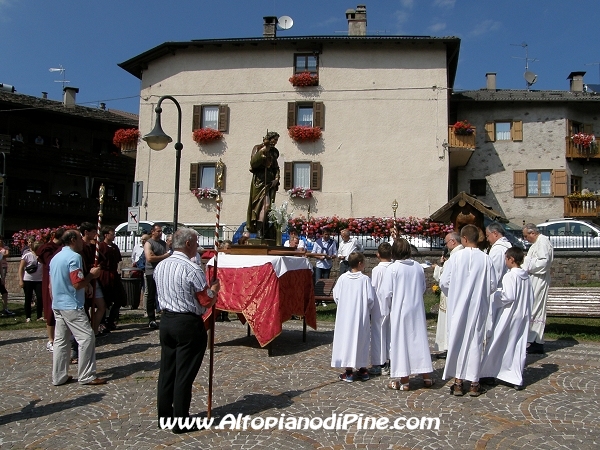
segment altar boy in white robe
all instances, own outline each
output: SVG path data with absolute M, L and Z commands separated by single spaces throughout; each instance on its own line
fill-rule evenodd
M 514 247 L 507 250 L 505 254 L 506 264 L 509 270 L 504 276 L 502 282 L 502 288 L 497 290 L 494 299 L 494 315 L 495 319 L 492 330 L 492 335 L 485 350 L 481 370 L 481 377 L 495 377 L 511 385 L 517 389 L 521 388 L 523 382 L 522 375 L 526 360 L 527 339 L 532 305 L 534 300 L 533 288 L 527 272 L 520 267 L 524 260 L 524 254 L 521 249 Z
M 494 269 L 490 257 L 477 248 L 479 230 L 475 225 L 464 225 L 461 231 L 461 243 L 465 248 L 454 255 L 446 262 L 440 282 L 441 290 L 447 297 L 448 350 L 443 378 L 456 377 L 450 392 L 458 397 L 464 395 L 463 380 L 471 381 L 469 395 L 477 397 L 486 391 L 479 384 L 481 361 L 484 342 L 486 321 L 488 317 L 490 296 L 496 289 L 497 283 Z
M 387 362 L 389 358 L 390 338 L 389 306 L 384 299 L 377 297 L 371 312 L 371 362 L 372 366 L 369 370 L 370 375 L 389 375 L 389 365 Z M 371 282 L 375 293 L 377 293 L 387 269 L 392 263 L 392 247 L 389 242 L 384 242 L 378 245 L 377 256 L 379 263 L 372 269 L 371 278 Z
M 409 391 L 409 375 L 414 374 L 423 374 L 425 387 L 430 387 L 434 384 L 430 375 L 433 370 L 431 360 L 428 341 L 425 311 L 423 297 L 426 287 L 424 272 L 422 266 L 410 258 L 411 254 L 411 246 L 405 238 L 395 239 L 392 249 L 392 256 L 395 260 L 386 270 L 380 287 L 377 296 L 391 310 L 383 312 L 389 314 L 391 329 L 390 352 L 390 376 L 401 380 L 393 380 L 387 385 L 391 389 Z
M 369 363 L 370 333 L 370 315 L 375 299 L 375 294 L 369 277 L 362 273 L 365 266 L 364 257 L 361 253 L 353 252 L 348 257 L 350 271 L 344 273 L 338 278 L 333 291 L 333 296 L 337 306 L 333 343 L 331 366 L 336 368 L 345 367 L 346 371 L 338 376 L 342 381 L 353 382 L 356 378 L 365 381 L 370 378 L 366 367 Z M 353 368 L 360 368 L 355 375 Z

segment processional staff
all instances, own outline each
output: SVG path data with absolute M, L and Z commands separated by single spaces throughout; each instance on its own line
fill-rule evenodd
M 216 218 L 214 244 L 215 255 L 214 258 L 214 275 L 211 283 L 215 283 L 218 279 L 217 273 L 218 265 L 220 226 L 220 213 L 222 200 L 221 193 L 223 186 L 224 164 L 220 158 L 216 166 L 216 186 L 217 190 L 216 205 Z M 210 329 L 209 365 L 209 379 L 208 388 L 207 411 L 207 418 L 211 419 L 212 407 L 213 373 L 214 369 L 214 338 L 216 306 L 216 301 L 214 306 L 213 304 L 209 320 Z
M 98 222 L 97 226 L 96 247 L 95 254 L 94 267 L 98 267 L 99 253 L 99 239 L 101 228 L 102 219 L 103 213 L 103 207 L 105 191 L 105 187 L 102 183 L 99 189 L 99 203 Z M 95 296 L 96 295 L 92 295 L 91 317 L 93 317 L 94 312 L 96 307 Z

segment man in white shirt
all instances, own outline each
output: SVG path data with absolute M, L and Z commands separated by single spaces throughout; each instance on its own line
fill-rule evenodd
M 356 238 L 350 238 L 350 232 L 347 228 L 339 232 L 342 239 L 337 254 L 338 259 L 340 263 L 339 270 L 339 276 L 346 272 L 350 269 L 347 258 L 353 252 L 361 252 L 361 248 Z
M 131 263 L 135 266 L 144 251 L 144 246 L 145 242 L 149 239 L 150 236 L 144 233 L 141 237 L 140 242 L 137 244 L 135 246 L 132 250 L 131 257 Z
M 332 266 L 332 259 L 336 256 L 337 248 L 335 241 L 330 236 L 330 231 L 325 229 L 321 238 L 317 239 L 314 246 L 313 245 L 312 256 L 316 259 L 315 276 L 315 282 L 322 278 L 329 278 L 330 273 Z
M 296 230 L 294 229 L 290 229 L 289 232 L 289 239 L 285 241 L 284 246 L 285 247 L 290 247 L 290 242 L 294 237 L 298 240 L 297 249 L 301 250 L 305 249 L 305 245 L 303 240 L 300 239 Z

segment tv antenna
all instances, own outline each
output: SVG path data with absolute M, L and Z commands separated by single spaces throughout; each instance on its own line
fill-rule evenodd
M 599 84 L 600 82 L 600 62 L 595 62 L 591 63 L 584 64 L 587 66 L 593 65 L 597 65 L 599 69 Z
M 511 57 L 517 59 L 525 59 L 525 70 L 524 77 L 526 81 L 526 85 L 527 91 L 537 80 L 537 75 L 533 72 L 529 70 L 529 62 L 536 62 L 540 60 L 533 58 L 529 58 L 528 53 L 528 45 L 525 41 L 520 44 L 510 44 L 513 46 L 519 46 L 525 49 L 525 58 L 519 57 Z
M 62 80 L 53 80 L 56 82 L 62 83 L 62 84 L 63 91 L 66 83 L 70 83 L 70 81 L 66 80 L 65 79 L 65 74 L 66 70 L 60 63 L 58 68 L 50 68 L 49 71 L 52 72 L 59 72 L 62 76 Z
M 292 18 L 288 16 L 281 16 L 278 20 L 277 25 L 278 25 L 280 29 L 285 30 L 291 29 L 294 23 Z

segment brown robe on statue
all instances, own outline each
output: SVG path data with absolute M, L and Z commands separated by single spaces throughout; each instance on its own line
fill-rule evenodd
M 273 182 L 275 181 L 279 182 L 280 176 L 280 170 L 277 160 L 279 156 L 279 152 L 275 147 L 271 147 L 268 152 L 260 151 L 264 148 L 264 144 L 260 144 L 253 147 L 250 165 L 253 176 L 250 191 L 250 195 L 247 218 L 247 229 L 252 233 L 262 232 L 262 223 L 264 223 L 265 230 L 264 237 L 268 237 L 275 234 L 274 228 L 269 225 L 267 216 L 270 205 L 274 200 L 278 185 L 274 187 Z

